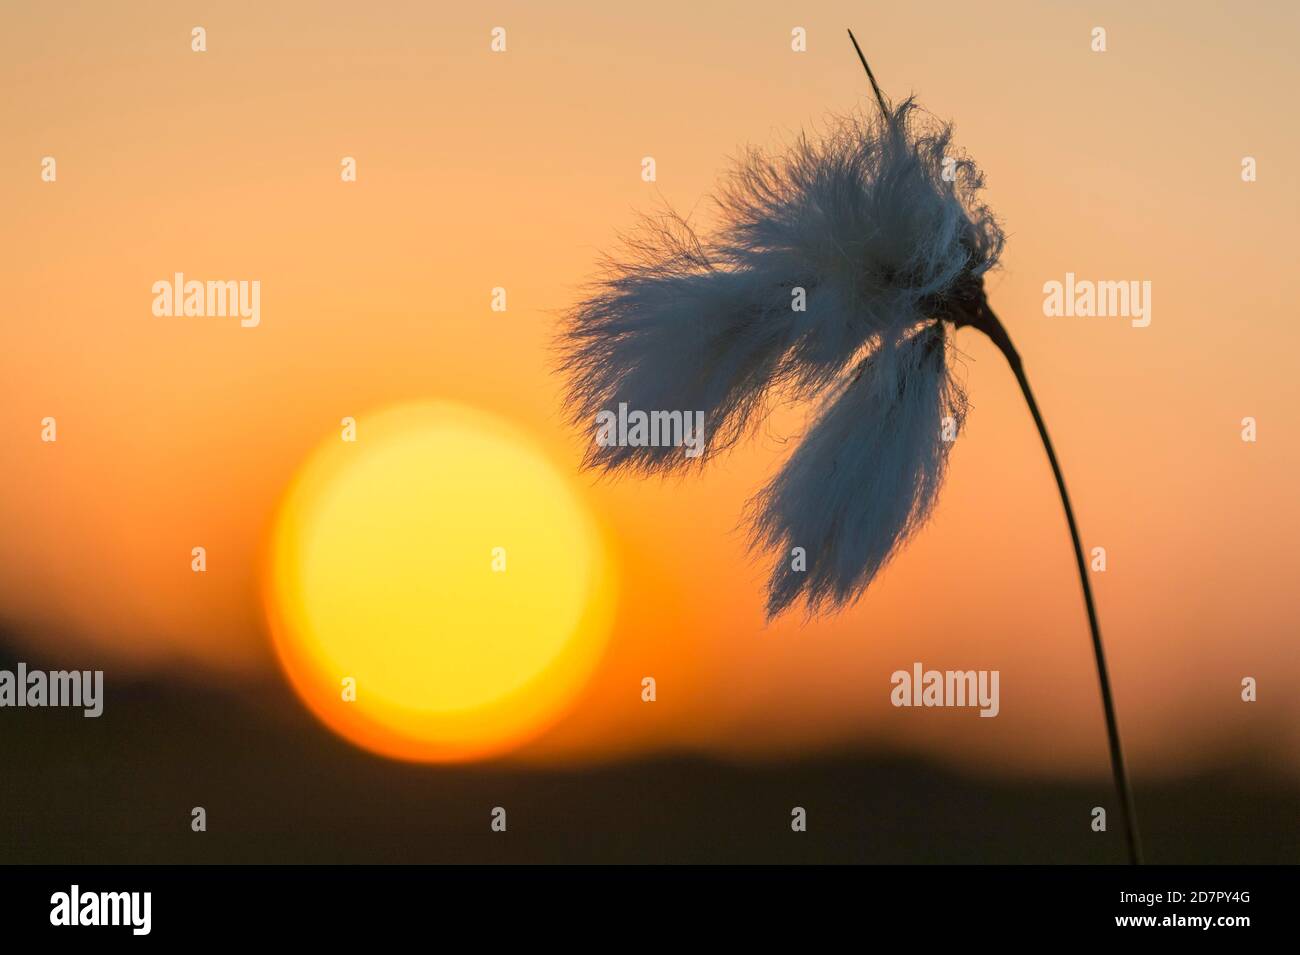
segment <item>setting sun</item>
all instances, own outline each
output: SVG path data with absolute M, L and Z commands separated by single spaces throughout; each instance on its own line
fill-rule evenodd
M 542 731 L 567 706 L 587 678 L 604 645 L 613 601 L 612 574 L 601 532 L 579 495 L 526 436 L 492 415 L 448 402 L 401 406 L 359 419 L 320 447 L 303 466 L 280 506 L 272 536 L 266 583 L 267 607 L 279 659 L 295 688 L 318 717 L 339 734 L 373 751 L 398 758 L 436 761 L 472 759 L 502 753 Z

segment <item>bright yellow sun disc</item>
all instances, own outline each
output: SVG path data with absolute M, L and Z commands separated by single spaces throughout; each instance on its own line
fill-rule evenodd
M 277 653 L 292 683 L 316 715 L 342 736 L 384 755 L 417 760 L 459 760 L 491 755 L 513 747 L 544 729 L 575 696 L 600 655 L 610 619 L 612 589 L 606 551 L 596 522 L 562 474 L 520 432 L 491 415 L 447 402 L 402 406 L 359 420 L 355 441 L 330 440 L 310 457 L 287 493 L 272 534 L 266 600 Z

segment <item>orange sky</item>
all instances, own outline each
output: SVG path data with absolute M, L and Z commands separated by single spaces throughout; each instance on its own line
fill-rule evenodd
M 196 667 L 201 679 L 242 679 L 273 667 L 258 603 L 257 559 L 276 500 L 307 452 L 349 416 L 417 398 L 448 398 L 496 411 L 525 428 L 572 469 L 582 442 L 563 425 L 546 351 L 557 319 L 618 229 L 660 198 L 692 210 L 742 143 L 769 145 L 863 101 L 866 83 L 842 29 L 854 26 L 884 87 L 957 121 L 958 142 L 980 162 L 1009 235 L 1003 269 L 990 279 L 992 301 L 1015 336 L 1065 466 L 1087 546 L 1106 546 L 1110 570 L 1093 578 L 1134 776 L 1196 766 L 1225 748 L 1300 753 L 1293 553 L 1299 525 L 1292 241 L 1300 197 L 1289 163 L 1300 147 L 1291 96 L 1297 85 L 1295 5 L 998 3 L 991 14 L 965 4 L 657 4 L 652 7 L 503 3 L 484 13 L 426 5 L 151 3 L 9 9 L 1 35 L 1 271 L 6 291 L 0 401 L 0 617 L 52 659 L 75 661 L 86 642 L 126 664 Z M 610 653 L 571 717 L 533 752 L 578 757 L 678 745 L 738 756 L 863 741 L 1043 772 L 1106 773 L 1104 735 L 1081 601 L 1052 477 L 1010 374 L 990 345 L 968 330 L 958 337 L 973 406 L 935 519 L 855 609 L 833 620 L 761 622 L 765 567 L 748 561 L 738 523 L 743 503 L 781 461 L 804 418 L 795 408 L 701 479 L 590 484 L 589 501 L 619 547 L 624 588 Z M 891 709 L 888 674 L 917 660 L 934 667 L 1001 669 L 1002 715 Z M 262 281 L 262 324 L 152 317 L 150 285 L 174 274 Z M 1065 275 L 1153 282 L 1153 323 L 1042 316 L 1042 284 Z M 641 676 L 659 679 L 659 704 L 639 703 Z M 1259 704 L 1238 701 L 1242 676 L 1260 680 Z M 190 573 L 189 551 L 208 547 L 210 573 Z M 340 157 L 357 157 L 359 182 L 339 182 Z M 508 52 L 489 53 L 489 30 L 507 27 Z M 58 444 L 38 440 L 44 416 L 58 418 Z M 1089 30 L 1107 27 L 1109 51 L 1090 52 Z M 1239 440 L 1244 415 L 1259 419 L 1258 443 Z M 508 288 L 508 312 L 488 310 L 493 286 Z M 657 158 L 658 183 L 640 181 L 642 156 Z M 57 158 L 57 183 L 40 182 L 41 157 Z M 189 50 L 194 25 L 208 30 L 208 53 Z M 1239 163 L 1256 156 L 1260 180 L 1243 184 Z M 808 52 L 790 51 L 792 27 L 808 29 Z

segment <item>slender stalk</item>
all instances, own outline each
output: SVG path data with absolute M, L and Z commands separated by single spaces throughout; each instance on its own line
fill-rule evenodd
M 1106 659 L 1080 537 L 1063 475 L 1044 421 L 1031 389 L 1020 358 L 1004 326 L 985 301 L 978 319 L 970 323 L 988 334 L 1003 354 L 1014 372 L 1035 423 L 1055 477 L 1071 536 L 1090 627 L 1093 648 L 1107 729 L 1111 764 L 1115 787 L 1120 798 L 1130 865 L 1142 865 L 1142 853 L 1135 808 L 1125 765 Z

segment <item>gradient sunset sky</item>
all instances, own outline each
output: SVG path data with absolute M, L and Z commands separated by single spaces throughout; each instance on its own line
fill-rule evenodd
M 885 90 L 956 122 L 958 144 L 981 164 L 1009 241 L 989 296 L 1016 340 L 1062 459 L 1087 547 L 1105 546 L 1110 568 L 1093 580 L 1134 777 L 1192 769 L 1231 750 L 1300 763 L 1295 547 L 1300 531 L 1295 245 L 1299 7 L 1279 3 L 733 3 L 577 4 L 131 3 L 9 6 L 0 35 L 0 204 L 5 313 L 0 365 L 0 614 L 30 661 L 170 671 L 198 680 L 256 684 L 275 668 L 260 607 L 259 561 L 276 504 L 304 457 L 340 423 L 404 401 L 441 397 L 493 411 L 529 432 L 580 487 L 618 552 L 619 607 L 606 658 L 566 719 L 521 756 L 580 760 L 662 748 L 787 759 L 820 747 L 875 744 L 1038 773 L 1106 774 L 1105 734 L 1069 538 L 1046 460 L 1008 368 L 991 345 L 971 331 L 956 337 L 972 408 L 934 520 L 849 613 L 805 623 L 797 613 L 763 625 L 765 565 L 746 556 L 742 506 L 792 450 L 808 408 L 779 408 L 759 436 L 696 479 L 601 482 L 576 472 L 586 438 L 565 426 L 550 346 L 560 314 L 637 211 L 665 201 L 708 226 L 708 194 L 742 144 L 775 147 L 831 115 L 870 105 L 868 85 L 843 29 L 854 28 Z M 892 709 L 889 673 L 913 665 L 1001 670 L 1001 715 Z M 151 283 L 175 274 L 262 282 L 261 324 L 153 317 Z M 1152 321 L 1044 317 L 1042 284 L 1065 277 L 1152 282 Z M 190 573 L 190 547 L 208 547 L 209 573 Z M 642 676 L 659 681 L 658 705 L 640 704 Z M 1259 680 L 1259 703 L 1239 701 L 1244 676 Z M 357 158 L 358 182 L 340 183 L 341 157 Z M 40 442 L 43 417 L 57 417 L 59 442 Z M 507 28 L 507 53 L 489 51 L 492 27 Z M 492 287 L 508 289 L 508 312 L 489 310 Z M 190 52 L 192 27 L 206 28 L 208 52 Z M 57 158 L 57 183 L 40 181 L 43 156 Z M 1108 51 L 1091 52 L 1092 27 L 1107 28 Z M 656 158 L 657 183 L 641 181 L 641 157 Z M 1244 156 L 1257 158 L 1258 182 L 1241 181 Z M 1258 441 L 1241 441 L 1243 417 L 1258 419 Z M 792 28 L 807 29 L 808 52 L 791 51 Z

